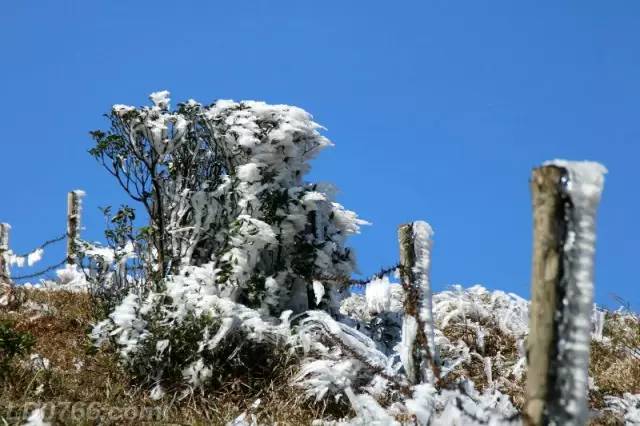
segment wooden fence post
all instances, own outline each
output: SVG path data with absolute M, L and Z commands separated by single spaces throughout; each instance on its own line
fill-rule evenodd
M 590 324 L 593 296 L 593 260 L 595 236 L 595 212 L 598 204 L 606 170 L 597 163 L 556 161 L 533 170 L 531 182 L 534 228 L 530 318 L 527 352 L 528 368 L 524 412 L 526 424 L 535 426 L 548 424 L 577 425 L 587 424 L 588 416 L 587 398 L 588 390 L 588 369 L 591 329 Z
M 0 226 L 0 280 L 4 282 L 9 281 L 9 268 L 8 259 L 6 259 L 6 255 L 9 250 L 9 237 L 10 225 L 6 223 L 1 223 Z
M 4 306 L 8 305 L 12 297 L 12 284 L 10 276 L 10 268 L 8 255 L 9 249 L 9 237 L 10 225 L 6 223 L 1 223 L 0 226 L 0 306 Z
M 417 384 L 422 381 L 434 383 L 439 379 L 439 369 L 434 339 L 432 304 L 432 297 L 429 276 L 432 229 L 426 222 L 418 222 L 401 225 L 398 230 L 398 235 L 400 250 L 400 274 L 405 296 L 404 301 L 401 360 L 410 383 Z
M 525 411 L 530 423 L 537 426 L 545 423 L 544 418 L 553 385 L 550 370 L 553 358 L 556 356 L 554 344 L 557 339 L 557 331 L 555 315 L 557 302 L 560 297 L 557 293 L 563 278 L 563 244 L 566 238 L 567 226 L 565 218 L 565 197 L 560 184 L 567 174 L 563 169 L 551 166 L 534 169 L 532 173 L 531 185 L 534 221 L 534 237 L 530 316 L 527 359 L 528 367 L 526 390 L 527 401 Z
M 67 202 L 67 264 L 72 265 L 76 265 L 78 260 L 77 245 L 76 241 L 78 237 L 79 239 L 81 214 L 81 197 L 85 194 L 79 190 L 75 190 L 68 193 Z

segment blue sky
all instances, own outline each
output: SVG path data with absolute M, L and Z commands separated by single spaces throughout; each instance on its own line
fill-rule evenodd
M 436 229 L 432 277 L 437 290 L 456 283 L 470 285 L 477 283 L 529 296 L 531 241 L 531 212 L 528 180 L 531 168 L 550 158 L 599 160 L 609 168 L 599 219 L 596 272 L 596 300 L 610 306 L 613 292 L 640 308 L 638 261 L 640 199 L 638 195 L 640 146 L 640 4 L 636 1 L 397 1 L 254 1 L 238 2 L 184 1 L 59 1 L 8 2 L 0 10 L 0 114 L 4 123 L 0 139 L 1 221 L 12 223 L 12 248 L 22 252 L 64 231 L 66 192 L 79 187 L 87 191 L 84 237 L 99 240 L 104 223 L 97 206 L 123 203 L 123 193 L 86 152 L 91 146 L 87 131 L 107 126 L 102 116 L 114 103 L 144 105 L 150 92 L 168 88 L 175 102 L 192 98 L 207 103 L 219 98 L 254 99 L 298 105 L 310 111 L 336 145 L 316 159 L 310 179 L 335 182 L 341 190 L 339 201 L 373 223 L 351 242 L 357 251 L 362 272 L 368 274 L 397 260 L 396 227 L 403 222 L 424 218 Z M 46 254 L 45 264 L 61 259 L 61 247 Z

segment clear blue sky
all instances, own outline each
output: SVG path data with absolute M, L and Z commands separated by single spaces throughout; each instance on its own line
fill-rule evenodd
M 149 92 L 168 88 L 176 101 L 193 98 L 206 103 L 218 98 L 255 99 L 302 106 L 329 130 L 325 134 L 337 144 L 315 162 L 311 179 L 335 182 L 342 191 L 338 200 L 374 224 L 353 240 L 364 274 L 397 260 L 396 225 L 419 218 L 429 221 L 436 230 L 432 277 L 437 290 L 452 284 L 480 284 L 529 296 L 531 220 L 528 180 L 531 168 L 555 157 L 598 160 L 610 168 L 599 216 L 596 282 L 597 302 L 613 305 L 609 293 L 617 293 L 639 309 L 640 200 L 637 187 L 640 180 L 640 3 L 632 0 L 604 1 L 332 1 L 312 2 L 290 1 L 56 1 L 5 2 L 0 11 L 0 114 L 4 124 L 0 137 L 0 220 L 13 224 L 12 246 L 20 252 L 64 231 L 66 192 L 79 187 L 87 191 L 84 237 L 100 239 L 104 222 L 96 206 L 119 203 L 125 199 L 110 177 L 85 153 L 90 146 L 89 130 L 106 127 L 102 115 L 114 103 L 145 105 Z M 46 264 L 62 258 L 61 248 L 47 255 Z

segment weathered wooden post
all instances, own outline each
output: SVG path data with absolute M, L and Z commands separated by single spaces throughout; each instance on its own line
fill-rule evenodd
M 400 272 L 402 285 L 405 293 L 401 351 L 400 356 L 408 378 L 412 383 L 416 384 L 422 381 L 434 383 L 439 379 L 439 369 L 435 344 L 432 304 L 432 295 L 430 281 L 430 262 L 433 231 L 427 223 L 422 221 L 418 221 L 410 224 L 401 225 L 398 230 L 398 236 L 400 248 Z
M 555 161 L 533 170 L 531 183 L 534 223 L 534 235 L 530 319 L 528 342 L 528 367 L 524 413 L 526 422 L 531 425 L 559 424 L 564 425 L 584 425 L 588 419 L 588 370 L 591 328 L 590 322 L 593 298 L 593 261 L 595 237 L 595 215 L 603 186 L 605 169 L 598 163 Z
M 13 290 L 10 276 L 9 253 L 9 232 L 11 228 L 8 223 L 1 223 L 0 226 L 0 306 L 5 306 L 9 304 L 11 300 Z
M 84 192 L 80 190 L 75 190 L 68 193 L 67 202 L 67 264 L 72 265 L 76 265 L 78 260 L 77 242 L 77 238 L 79 238 L 80 231 L 81 209 L 81 200 L 84 195 Z
M 562 188 L 562 182 L 566 177 L 566 171 L 554 165 L 533 169 L 531 183 L 534 223 L 534 237 L 530 316 L 528 343 L 528 369 L 526 389 L 527 401 L 525 411 L 532 425 L 542 425 L 545 411 L 552 392 L 549 371 L 555 349 L 554 345 L 557 338 L 557 332 L 555 316 L 558 300 L 561 296 L 557 293 L 563 278 L 563 247 L 567 234 L 565 215 L 566 196 Z
M 7 223 L 1 223 L 0 226 L 0 279 L 3 281 L 9 281 L 9 263 L 7 257 L 9 249 L 9 233 L 11 226 Z

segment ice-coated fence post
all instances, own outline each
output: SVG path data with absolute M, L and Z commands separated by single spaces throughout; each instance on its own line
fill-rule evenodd
M 586 424 L 588 417 L 588 372 L 593 294 L 593 259 L 595 243 L 595 215 L 603 185 L 605 169 L 597 163 L 560 161 L 556 160 L 533 170 L 531 181 L 534 227 L 530 319 L 527 352 L 528 367 L 524 413 L 526 423 L 535 426 L 548 424 L 579 425 Z
M 77 241 L 77 237 L 79 239 L 81 214 L 81 199 L 84 194 L 85 193 L 79 190 L 75 190 L 68 193 L 67 200 L 67 264 L 74 265 L 78 262 Z
M 422 381 L 434 383 L 438 380 L 439 370 L 434 335 L 432 304 L 432 295 L 430 283 L 430 268 L 432 237 L 433 232 L 426 222 L 418 221 L 410 224 L 401 225 L 398 230 L 398 235 L 400 250 L 400 274 L 405 296 L 401 349 L 401 360 L 408 378 L 412 383 L 416 384 Z
M 10 276 L 9 259 L 9 233 L 11 228 L 8 223 L 1 223 L 0 226 L 0 307 L 8 304 L 11 298 L 12 290 L 12 284 Z
M 9 281 L 9 263 L 6 257 L 9 250 L 9 237 L 10 225 L 6 223 L 1 223 L 0 226 L 0 280 L 3 282 Z
M 563 242 L 566 238 L 567 228 L 565 218 L 565 200 L 561 186 L 562 179 L 566 177 L 566 172 L 559 167 L 550 166 L 533 169 L 531 183 L 534 224 L 533 257 L 529 333 L 527 355 L 528 369 L 526 389 L 527 402 L 524 409 L 531 425 L 542 425 L 552 386 L 550 372 L 556 337 L 555 315 L 557 301 L 560 297 L 557 293 L 562 281 L 562 258 Z

